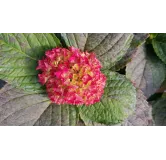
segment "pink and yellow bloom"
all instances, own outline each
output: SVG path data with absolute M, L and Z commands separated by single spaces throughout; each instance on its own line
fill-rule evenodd
M 39 75 L 38 73 L 39 81 L 42 85 L 46 85 L 46 89 L 49 97 L 52 102 L 58 104 L 64 104 L 81 105 L 85 104 L 86 105 L 90 105 L 100 101 L 101 96 L 104 92 L 105 82 L 106 84 L 106 78 L 104 74 L 100 72 L 101 66 L 99 61 L 94 53 L 82 52 L 78 49 L 73 47 L 68 48 L 70 49 L 62 48 L 55 48 L 51 50 L 46 51 L 46 56 L 43 60 L 39 60 L 37 70 L 41 70 L 43 72 Z

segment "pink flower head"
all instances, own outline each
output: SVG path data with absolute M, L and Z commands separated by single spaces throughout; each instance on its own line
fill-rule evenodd
M 101 73 L 100 68 L 101 70 L 101 65 L 99 61 L 94 53 L 82 52 L 78 49 L 73 47 L 68 48 L 70 49 L 62 48 L 55 48 L 51 50 L 46 51 L 46 56 L 43 60 L 39 60 L 37 70 L 41 70 L 43 72 L 40 74 L 38 74 L 39 81 L 42 85 L 46 85 L 46 89 L 49 97 L 52 102 L 59 104 L 64 104 L 81 105 L 85 104 L 86 105 L 90 105 L 100 101 L 101 96 L 104 92 L 105 82 L 106 84 L 106 79 L 105 75 Z

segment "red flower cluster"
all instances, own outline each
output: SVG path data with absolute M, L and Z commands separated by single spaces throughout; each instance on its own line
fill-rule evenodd
M 41 70 L 43 72 L 40 74 L 38 74 L 39 80 L 42 85 L 46 85 L 47 92 L 49 97 L 52 102 L 59 104 L 64 104 L 81 105 L 85 104 L 86 105 L 90 105 L 100 101 L 100 99 L 104 91 L 105 83 L 106 83 L 106 79 L 105 75 L 101 73 L 100 68 L 101 70 L 101 64 L 97 59 L 94 53 L 82 52 L 78 49 L 73 47 L 68 48 L 70 49 L 60 48 L 55 48 L 51 50 L 46 51 L 46 56 L 43 60 L 39 60 L 37 70 Z

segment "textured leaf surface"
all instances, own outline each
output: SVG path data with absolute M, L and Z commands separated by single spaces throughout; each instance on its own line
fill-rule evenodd
M 82 50 L 91 52 L 95 52 L 98 58 L 101 62 L 103 66 L 103 69 L 109 69 L 113 66 L 124 56 L 126 52 L 129 47 L 133 37 L 133 34 L 129 33 L 130 34 L 126 33 L 93 33 L 89 34 L 79 33 L 73 34 L 75 33 L 63 33 L 65 34 L 61 34 L 67 45 L 68 46 L 73 46 L 81 49 Z
M 109 125 L 112 124 L 116 124 L 120 123 L 130 115 L 131 115 L 135 107 L 136 99 L 136 93 L 135 89 L 129 80 L 127 80 L 124 76 L 117 73 L 112 72 L 110 73 L 106 73 L 107 77 L 107 85 L 106 85 L 104 94 L 100 102 L 88 107 L 87 106 L 83 106 L 79 108 L 81 118 L 84 119 L 84 117 L 92 121 Z
M 153 47 L 156 53 L 161 60 L 166 64 L 166 33 L 158 33 L 157 35 L 151 34 L 151 35 L 156 38 L 152 39 L 152 41 Z
M 102 123 L 98 123 L 93 121 L 86 117 L 86 115 L 82 114 L 81 113 L 81 117 L 79 118 L 81 118 L 78 123 L 77 125 L 80 126 L 106 126 L 106 125 Z
M 3 34 L 1 32 L 0 37 L 0 78 L 16 86 L 25 89 L 23 90 L 32 91 L 38 93 L 43 92 L 43 90 L 41 86 L 38 82 L 38 78 L 37 77 L 38 71 L 36 71 L 37 61 L 38 60 L 42 58 L 46 50 L 51 49 L 61 44 L 54 34 L 40 34 L 42 33 L 34 34 L 26 34 L 22 33 L 22 34 L 18 33 L 18 34 L 7 33 Z
M 24 92 L 17 89 L 10 85 L 6 84 L 0 91 L 0 125 L 14 125 L 16 126 L 21 125 L 25 125 L 25 126 L 29 125 L 33 125 L 48 106 L 49 106 L 50 102 L 47 97 L 43 94 L 25 94 Z
M 149 34 L 145 33 L 136 33 L 138 34 L 134 34 L 134 36 L 132 40 L 131 44 L 127 51 L 127 52 L 120 61 L 119 61 L 114 65 L 116 66 L 111 67 L 112 72 L 113 71 L 116 71 L 121 69 L 125 67 L 127 63 L 131 61 L 132 57 L 134 57 L 134 55 L 135 55 L 137 51 L 139 46 L 141 46 L 144 42 L 145 44 L 145 40 L 148 38 Z
M 128 126 L 148 126 L 153 124 L 152 119 L 152 111 L 151 104 L 150 106 L 146 100 L 146 97 L 144 96 L 142 91 L 140 90 L 138 90 L 137 93 L 137 99 L 135 111 L 133 114 L 134 115 L 129 116 L 125 122 L 124 121 L 123 125 Z
M 40 126 L 75 126 L 77 123 L 79 116 L 78 118 L 78 114 L 77 107 L 76 106 L 66 105 L 61 105 L 51 104 L 44 112 L 40 117 L 35 124 L 35 125 Z
M 137 98 L 135 110 L 132 115 L 129 116 L 122 124 L 118 124 L 118 126 L 145 126 L 149 126 L 153 125 L 152 114 L 152 109 L 150 104 L 148 104 L 147 100 L 146 102 L 146 97 L 144 96 L 142 91 L 140 90 L 138 90 L 137 93 Z M 99 123 L 94 122 L 88 119 L 82 115 L 84 122 L 85 125 L 88 126 L 106 126 L 106 125 Z
M 153 111 L 152 109 L 153 113 L 153 116 L 155 124 L 155 125 L 160 126 L 166 126 L 166 97 L 164 97 L 160 99 L 153 104 Z
M 83 51 L 85 47 L 86 42 L 88 37 L 88 34 L 86 33 L 62 33 L 61 35 L 65 42 L 67 46 L 73 46 L 78 48 L 82 50 Z
M 65 126 L 72 125 L 76 125 L 76 124 L 78 120 L 78 113 L 77 108 L 76 106 L 62 105 L 62 106 L 54 104 L 50 104 L 50 102 L 46 95 L 42 94 L 38 94 L 30 93 L 28 94 L 8 84 L 6 84 L 0 91 L 0 125 L 8 125 L 6 126 L 15 125 L 13 126 L 23 125 L 27 126 L 28 125 L 33 126 L 31 125 L 44 126 L 53 125 L 58 126 L 60 125 Z
M 151 95 L 158 89 L 164 80 L 165 78 L 165 66 L 160 60 L 153 52 L 154 51 L 150 49 L 152 48 L 146 48 L 145 46 L 141 46 L 138 50 L 136 55 L 132 60 L 131 62 L 127 64 L 126 70 L 126 74 L 127 78 L 131 79 L 131 80 L 135 85 L 135 86 L 143 91 L 145 96 L 149 97 Z

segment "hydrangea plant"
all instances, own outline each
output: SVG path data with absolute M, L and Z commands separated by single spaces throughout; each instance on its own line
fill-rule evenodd
M 94 53 L 89 54 L 88 52 L 82 52 L 78 49 L 73 47 L 68 48 L 70 49 L 60 48 L 55 48 L 46 52 L 46 56 L 43 60 L 39 60 L 37 70 L 41 70 L 43 72 L 39 75 L 38 73 L 39 81 L 42 85 L 46 84 L 47 93 L 50 99 L 53 103 L 60 104 L 83 105 L 83 104 L 88 105 L 95 104 L 93 103 L 99 102 L 101 97 L 104 92 L 105 82 L 106 84 L 106 78 L 104 74 L 100 72 L 101 64 L 97 59 Z
M 152 125 L 151 107 L 146 100 L 158 90 L 165 79 L 165 44 L 165 34 L 140 34 L 126 33 L 122 34 L 118 33 L 74 33 L 76 34 L 68 33 L 57 34 L 41 33 L 13 33 L 0 33 L 0 80 L 1 89 L 0 92 L 0 125 L 53 125 L 72 126 L 87 125 L 91 126 L 98 125 Z

